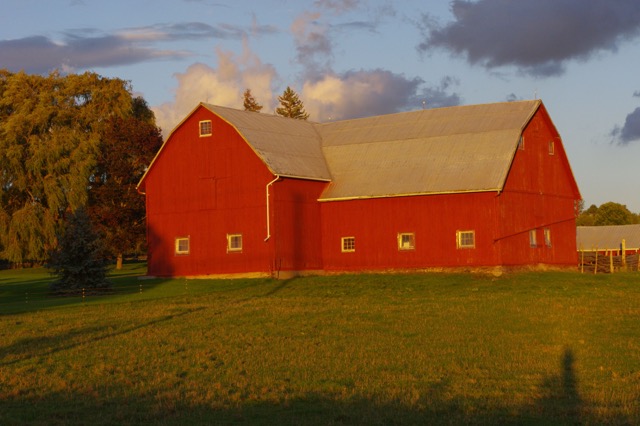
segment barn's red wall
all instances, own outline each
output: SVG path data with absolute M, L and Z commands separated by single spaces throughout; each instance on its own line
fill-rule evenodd
M 149 274 L 161 276 L 176 276 L 218 273 L 255 272 L 270 272 L 273 249 L 273 241 L 265 242 L 266 230 L 266 185 L 274 177 L 234 128 L 202 107 L 197 110 L 171 135 L 145 180 L 148 220 L 149 258 Z M 227 233 L 241 233 L 243 237 L 243 251 L 239 253 L 227 253 Z M 190 254 L 176 256 L 174 246 L 176 237 L 190 237 Z M 212 120 L 213 137 L 199 137 L 198 122 L 205 119 Z
M 284 178 L 273 184 L 271 190 L 273 203 L 272 214 L 272 232 L 275 246 L 274 261 L 274 272 L 285 271 L 319 270 L 323 267 L 321 246 L 320 211 L 320 206 L 317 200 L 327 184 L 326 182 L 311 181 L 299 179 Z
M 580 196 L 559 136 L 542 105 L 524 130 L 524 148 L 517 150 L 503 191 L 497 199 L 498 205 L 497 241 L 504 265 L 518 265 L 544 263 L 549 264 L 572 265 L 577 263 L 576 245 L 575 202 Z M 546 246 L 544 236 L 544 228 L 549 228 L 551 237 L 551 246 Z M 530 245 L 529 231 L 535 231 L 537 243 L 536 248 Z M 553 155 L 549 150 L 549 142 L 554 142 Z
M 493 243 L 494 206 L 495 192 L 452 194 L 321 202 L 322 222 L 322 243 L 325 270 L 368 270 L 464 266 L 499 265 L 499 259 Z M 457 248 L 456 231 L 475 230 L 476 248 Z M 415 250 L 398 250 L 397 233 L 415 233 Z M 355 237 L 356 252 L 341 252 L 341 237 Z

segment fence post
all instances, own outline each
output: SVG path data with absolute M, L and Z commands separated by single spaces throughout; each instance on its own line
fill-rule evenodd
M 621 270 L 625 271 L 627 270 L 626 253 L 626 240 L 624 239 L 622 239 L 621 246 Z
M 595 257 L 594 270 L 594 274 L 597 274 L 598 262 L 598 249 L 596 246 L 595 251 Z
M 613 254 L 613 250 L 610 250 L 609 253 L 609 259 L 610 273 L 613 274 L 614 272 Z

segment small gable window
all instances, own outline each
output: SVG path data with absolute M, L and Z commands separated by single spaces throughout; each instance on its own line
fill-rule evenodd
M 175 239 L 175 254 L 178 255 L 188 255 L 190 251 L 190 238 L 188 237 L 179 237 Z
M 554 155 L 555 151 L 555 148 L 554 141 L 549 141 L 548 145 L 548 149 L 549 155 Z
M 524 137 L 525 136 L 521 135 L 518 144 L 518 149 L 520 150 L 524 150 L 525 148 L 524 141 Z
M 537 236 L 535 228 L 534 230 L 529 230 L 529 237 L 530 247 L 537 247 Z
M 243 243 L 242 234 L 227 234 L 227 251 L 228 253 L 233 252 L 242 252 L 243 247 Z
M 355 237 L 342 237 L 341 240 L 341 246 L 342 252 L 355 252 Z
M 415 250 L 415 233 L 399 233 L 397 238 L 398 242 L 398 250 Z
M 212 124 L 211 120 L 204 120 L 199 122 L 199 136 L 202 137 L 211 136 L 212 134 Z

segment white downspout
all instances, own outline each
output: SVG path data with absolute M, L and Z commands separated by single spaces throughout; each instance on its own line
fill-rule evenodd
M 269 189 L 273 184 L 274 183 L 280 179 L 280 175 L 275 175 L 275 178 L 266 185 L 266 217 L 267 235 L 265 239 L 263 240 L 266 242 L 270 239 L 271 235 L 270 230 L 270 205 L 269 200 L 270 196 Z

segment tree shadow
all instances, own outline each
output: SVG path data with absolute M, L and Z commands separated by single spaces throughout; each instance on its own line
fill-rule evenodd
M 560 371 L 558 375 L 551 376 L 544 380 L 540 387 L 543 395 L 537 400 L 532 408 L 525 415 L 534 419 L 540 416 L 546 419 L 552 419 L 554 422 L 564 424 L 581 424 L 584 416 L 588 410 L 586 402 L 581 398 L 578 388 L 578 382 L 575 372 L 575 356 L 571 348 L 565 348 L 560 367 Z
M 107 278 L 111 283 L 111 287 L 102 291 L 98 289 L 92 289 L 85 292 L 73 292 L 67 295 L 53 293 L 48 286 L 55 278 L 42 278 L 31 280 L 26 280 L 22 277 L 15 277 L 3 278 L 4 282 L 0 286 L 0 316 L 18 314 L 48 309 L 59 308 L 74 305 L 81 305 L 85 302 L 98 300 L 107 301 L 111 298 L 134 294 L 149 291 L 171 279 L 166 278 L 144 279 L 137 266 L 137 270 L 110 273 Z
M 640 420 L 640 413 L 633 413 L 633 417 L 617 416 L 599 417 L 580 395 L 574 366 L 575 358 L 572 349 L 565 349 L 558 373 L 544 379 L 540 386 L 543 395 L 531 405 L 520 407 L 507 406 L 497 401 L 479 397 L 472 398 L 453 394 L 451 383 L 446 379 L 433 383 L 423 390 L 418 399 L 409 405 L 404 402 L 385 399 L 376 395 L 344 397 L 339 394 L 312 391 L 293 397 L 287 395 L 287 389 L 279 392 L 278 400 L 265 401 L 235 388 L 221 389 L 222 399 L 211 398 L 208 403 L 194 404 L 190 398 L 179 391 L 162 387 L 160 382 L 156 388 L 136 393 L 123 384 L 110 384 L 107 392 L 102 395 L 73 392 L 54 392 L 41 396 L 4 398 L 0 399 L 0 423 L 7 424 L 125 424 L 261 425 L 491 425 L 496 424 L 519 425 L 630 424 Z M 140 326 L 170 319 L 163 317 Z M 186 315 L 196 310 L 191 310 L 177 315 Z M 208 388 L 199 390 L 206 393 L 212 390 Z M 122 329 L 119 333 L 131 331 Z
M 104 326 L 87 327 L 56 334 L 51 334 L 34 338 L 27 338 L 21 339 L 6 347 L 0 347 L 0 366 L 5 366 L 17 363 L 29 358 L 34 354 L 38 354 L 38 356 L 46 356 L 84 345 L 88 345 L 103 340 L 132 332 L 140 329 L 158 324 L 205 309 L 204 307 L 195 307 L 197 308 L 186 309 L 178 313 L 167 315 L 142 323 L 130 326 L 123 327 L 114 331 L 112 327 Z
M 290 278 L 283 280 L 277 280 L 275 286 L 263 295 L 262 297 L 269 297 L 274 295 L 280 292 L 290 285 L 293 282 L 297 280 L 297 277 L 292 277 L 294 278 Z

